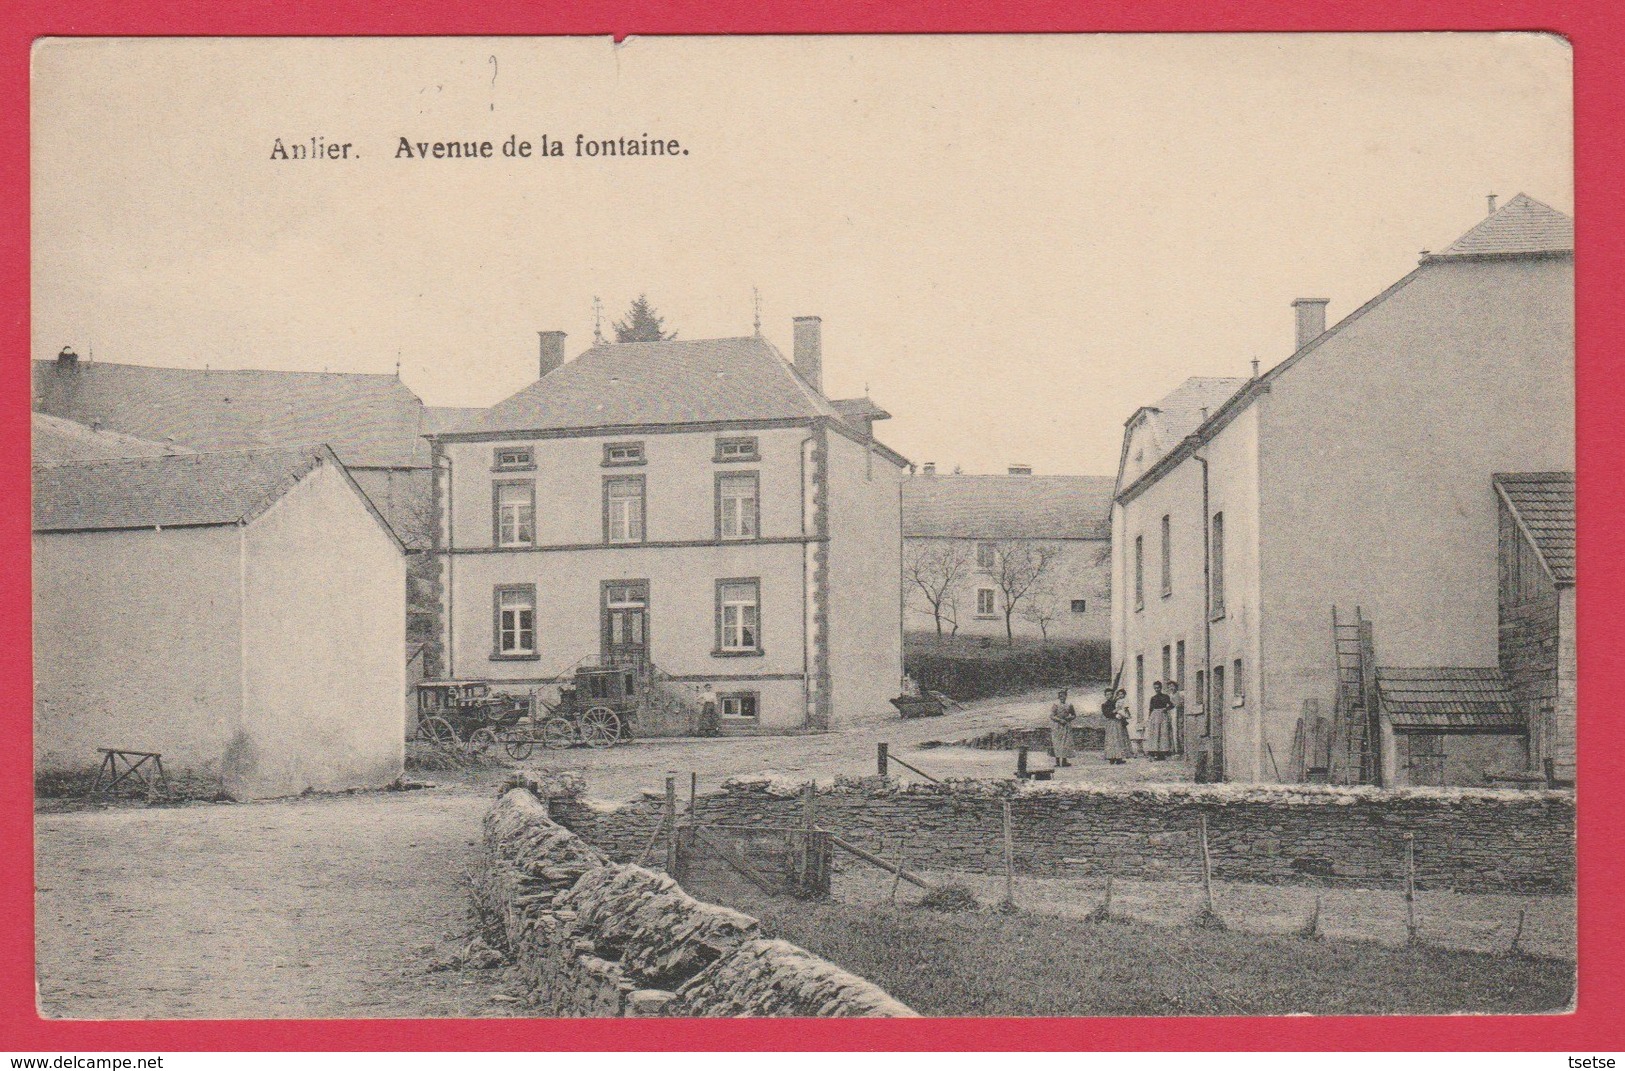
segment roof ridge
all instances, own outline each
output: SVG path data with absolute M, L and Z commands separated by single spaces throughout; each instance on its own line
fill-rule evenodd
M 279 454 L 313 454 L 324 450 L 331 451 L 329 444 L 317 442 L 287 446 L 263 447 L 215 451 L 188 451 L 155 455 L 78 459 L 62 459 L 32 463 L 32 468 L 53 468 L 71 466 L 111 465 L 145 463 L 168 460 L 204 461 L 209 459 L 250 455 L 269 456 Z
M 322 370 L 259 368 L 222 368 L 210 366 L 201 368 L 171 365 L 153 365 L 114 361 L 95 360 L 76 364 L 76 373 L 103 367 L 138 369 L 152 371 L 192 373 L 203 375 L 246 373 L 281 375 L 301 375 L 339 377 L 366 377 L 398 380 L 399 376 L 393 372 L 335 371 Z M 55 357 L 31 359 L 34 365 L 55 366 L 58 361 Z

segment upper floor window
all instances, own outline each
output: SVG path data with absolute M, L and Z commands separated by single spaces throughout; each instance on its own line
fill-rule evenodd
M 531 584 L 496 588 L 495 654 L 500 657 L 519 657 L 535 655 L 535 588 Z
M 1171 563 L 1171 519 L 1169 515 L 1163 515 L 1161 519 L 1161 595 L 1166 596 L 1171 595 L 1172 586 Z
M 645 541 L 645 484 L 642 476 L 609 477 L 604 480 L 604 538 L 607 543 L 636 543 Z
M 746 437 L 719 437 L 716 442 L 715 462 L 750 461 L 760 460 L 758 439 L 752 435 Z
M 1072 613 L 1083 613 L 1087 612 L 1087 599 L 1074 599 L 1070 601 L 1070 608 Z
M 497 470 L 525 470 L 534 468 L 534 458 L 532 449 L 528 447 L 497 447 L 494 452 L 494 459 L 493 468 Z
M 493 498 L 493 525 L 496 545 L 503 547 L 528 546 L 535 542 L 534 509 L 534 484 L 530 481 L 511 481 L 495 483 Z
M 760 535 L 759 522 L 758 473 L 719 474 L 716 488 L 717 504 L 718 539 L 753 539 Z
M 976 554 L 978 567 L 984 569 L 993 569 L 996 564 L 996 544 L 983 542 L 977 545 Z
M 632 442 L 606 443 L 604 448 L 603 466 L 641 465 L 646 463 L 644 444 L 640 441 Z
M 717 581 L 718 653 L 762 653 L 760 628 L 760 581 L 754 578 Z
M 1222 513 L 1215 513 L 1211 520 L 1211 540 L 1210 555 L 1211 563 L 1210 580 L 1211 616 L 1216 619 L 1224 616 L 1225 608 L 1224 561 L 1224 526 Z

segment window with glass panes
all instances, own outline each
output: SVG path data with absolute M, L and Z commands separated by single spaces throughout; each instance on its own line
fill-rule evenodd
M 717 585 L 718 647 L 723 653 L 761 652 L 759 581 L 755 579 L 720 580 Z
M 506 656 L 530 655 L 535 653 L 535 590 L 533 586 L 523 585 L 498 588 L 496 592 L 496 654 Z
M 613 477 L 605 480 L 605 541 L 611 543 L 625 543 L 642 542 L 645 537 L 645 487 L 643 477 Z
M 722 539 L 751 539 L 759 536 L 759 518 L 758 473 L 750 472 L 722 474 L 718 476 L 716 485 L 718 537 Z
M 512 481 L 496 483 L 494 497 L 494 525 L 497 545 L 507 547 L 533 544 L 535 538 L 534 521 L 534 484 L 528 481 Z

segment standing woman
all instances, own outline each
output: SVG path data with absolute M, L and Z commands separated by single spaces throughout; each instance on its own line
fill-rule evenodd
M 1058 767 L 1070 766 L 1070 758 L 1074 752 L 1074 737 L 1072 726 L 1077 716 L 1075 709 L 1068 701 L 1068 690 L 1063 688 L 1058 691 L 1056 703 L 1052 704 L 1050 713 L 1051 729 L 1051 750 Z
M 1149 703 L 1149 719 L 1145 747 L 1153 761 L 1163 761 L 1174 749 L 1173 709 L 1174 703 L 1171 697 L 1165 693 L 1163 681 L 1153 683 L 1154 693 Z
M 1104 756 L 1107 762 L 1114 765 L 1123 764 L 1129 755 L 1130 747 L 1126 721 L 1126 711 L 1119 709 L 1126 697 L 1126 692 L 1107 688 L 1105 701 L 1102 705 L 1101 714 L 1105 721 L 1105 739 Z

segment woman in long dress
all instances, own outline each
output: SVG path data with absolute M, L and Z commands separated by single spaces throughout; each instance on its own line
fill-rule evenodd
M 1101 712 L 1105 722 L 1105 742 L 1104 757 L 1109 764 L 1123 764 L 1131 753 L 1126 721 L 1126 709 L 1122 709 L 1126 695 L 1126 691 L 1108 689 L 1106 701 L 1102 705 Z
M 1057 692 L 1057 701 L 1052 705 L 1049 717 L 1051 722 L 1051 750 L 1058 767 L 1070 766 L 1070 758 L 1074 752 L 1074 737 L 1072 726 L 1077 717 L 1075 709 L 1068 701 L 1068 691 L 1064 688 Z
M 1146 751 L 1154 761 L 1163 761 L 1174 749 L 1174 734 L 1172 717 L 1174 705 L 1172 698 L 1165 692 L 1163 682 L 1158 681 L 1153 683 L 1154 693 L 1149 703 L 1149 719 L 1145 747 Z

